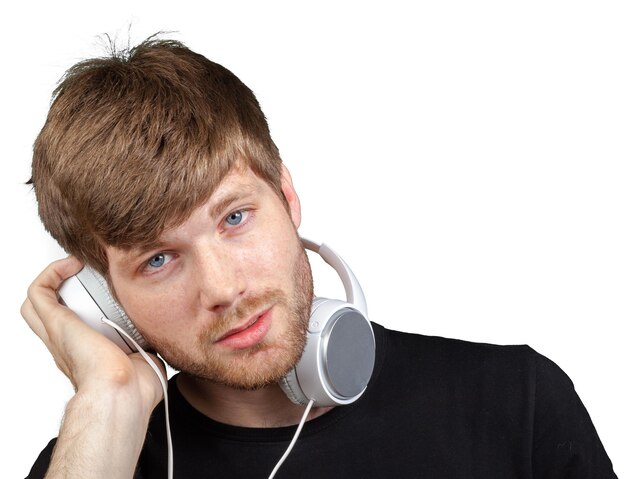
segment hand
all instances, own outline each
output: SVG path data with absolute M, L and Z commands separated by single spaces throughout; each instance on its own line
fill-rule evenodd
M 139 455 L 144 441 L 150 415 L 162 397 L 161 384 L 155 373 L 138 353 L 126 355 L 119 347 L 83 322 L 67 307 L 59 303 L 56 292 L 64 280 L 77 273 L 83 265 L 71 257 L 51 264 L 38 276 L 28 289 L 28 295 L 21 309 L 22 316 L 47 347 L 61 371 L 70 379 L 77 392 L 68 404 L 46 477 L 51 479 L 133 477 Z
M 56 292 L 64 280 L 80 271 L 82 264 L 73 256 L 51 264 L 38 276 L 28 289 L 28 295 L 20 312 L 30 327 L 44 343 L 52 355 L 58 367 L 71 381 L 76 391 L 91 391 L 98 394 L 102 391 L 114 392 L 123 390 L 137 400 L 149 414 L 163 396 L 160 383 L 154 372 L 138 353 L 127 355 L 116 345 L 81 321 L 75 313 L 65 306 L 59 303 Z M 163 375 L 165 375 L 163 364 L 153 355 L 154 360 L 161 366 Z

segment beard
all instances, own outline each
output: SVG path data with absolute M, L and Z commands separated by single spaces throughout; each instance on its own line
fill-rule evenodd
M 281 289 L 268 289 L 256 295 L 244 298 L 238 304 L 215 317 L 211 322 L 198 336 L 193 352 L 182 350 L 171 342 L 145 337 L 148 341 L 170 366 L 189 375 L 240 390 L 256 390 L 277 382 L 287 374 L 297 364 L 305 347 L 313 293 L 312 274 L 308 258 L 302 246 L 295 265 L 292 278 L 293 290 L 289 295 Z M 247 318 L 272 304 L 272 315 L 280 314 L 282 318 L 274 317 L 285 325 L 281 332 L 270 339 L 268 334 L 262 341 L 250 348 L 239 350 L 219 351 L 214 344 L 222 335 Z

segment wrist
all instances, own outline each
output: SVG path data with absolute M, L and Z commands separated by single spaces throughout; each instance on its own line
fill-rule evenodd
M 103 419 L 114 421 L 118 424 L 127 424 L 131 427 L 146 427 L 153 409 L 158 403 L 156 393 L 149 388 L 142 392 L 142 387 L 137 383 L 131 382 L 125 383 L 95 380 L 81 386 L 67 405 L 66 414 L 76 411 L 87 412 Z
M 130 394 L 126 391 L 91 386 L 78 391 L 70 401 L 67 406 L 47 477 L 52 478 L 80 478 L 84 477 L 105 478 L 115 477 L 120 478 L 133 477 L 139 455 L 143 446 L 151 409 L 144 407 L 143 401 L 139 400 L 136 394 Z

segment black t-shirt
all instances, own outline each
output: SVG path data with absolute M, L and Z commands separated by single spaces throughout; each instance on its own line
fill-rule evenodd
M 590 419 L 570 380 L 554 363 L 525 346 L 499 346 L 389 331 L 374 324 L 377 349 L 374 373 L 365 394 L 352 405 L 337 407 L 322 416 L 307 422 L 295 447 L 277 474 L 277 478 L 498 478 L 616 478 L 612 467 Z M 175 478 L 267 478 L 289 443 L 297 427 L 269 428 L 245 428 L 226 425 L 213 421 L 191 407 L 181 395 L 172 378 L 169 390 Z M 136 473 L 137 479 L 165 478 L 167 460 L 163 403 L 154 411 Z M 50 459 L 54 441 L 41 453 L 28 478 L 42 478 Z

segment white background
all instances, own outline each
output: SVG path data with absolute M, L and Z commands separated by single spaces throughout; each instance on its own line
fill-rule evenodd
M 106 32 L 121 39 L 136 42 L 159 30 L 179 32 L 171 35 L 232 70 L 257 93 L 286 164 L 291 170 L 303 204 L 303 234 L 327 242 L 343 255 L 359 278 L 368 298 L 372 319 L 391 328 L 492 343 L 527 343 L 559 364 L 572 378 L 620 475 L 626 476 L 625 354 L 621 333 L 626 314 L 626 168 L 625 164 L 626 92 L 626 10 L 622 1 L 544 1 L 330 2 L 120 2 L 19 2 L 2 8 L 1 124 L 2 284 L 2 423 L 3 477 L 24 477 L 41 448 L 56 434 L 63 408 L 73 391 L 18 312 L 29 282 L 50 261 L 63 255 L 38 223 L 33 196 L 23 182 L 28 179 L 32 142 L 44 122 L 52 89 L 66 68 L 80 59 L 102 53 L 96 36 Z M 323 269 L 316 276 L 321 289 L 336 290 L 333 276 Z

